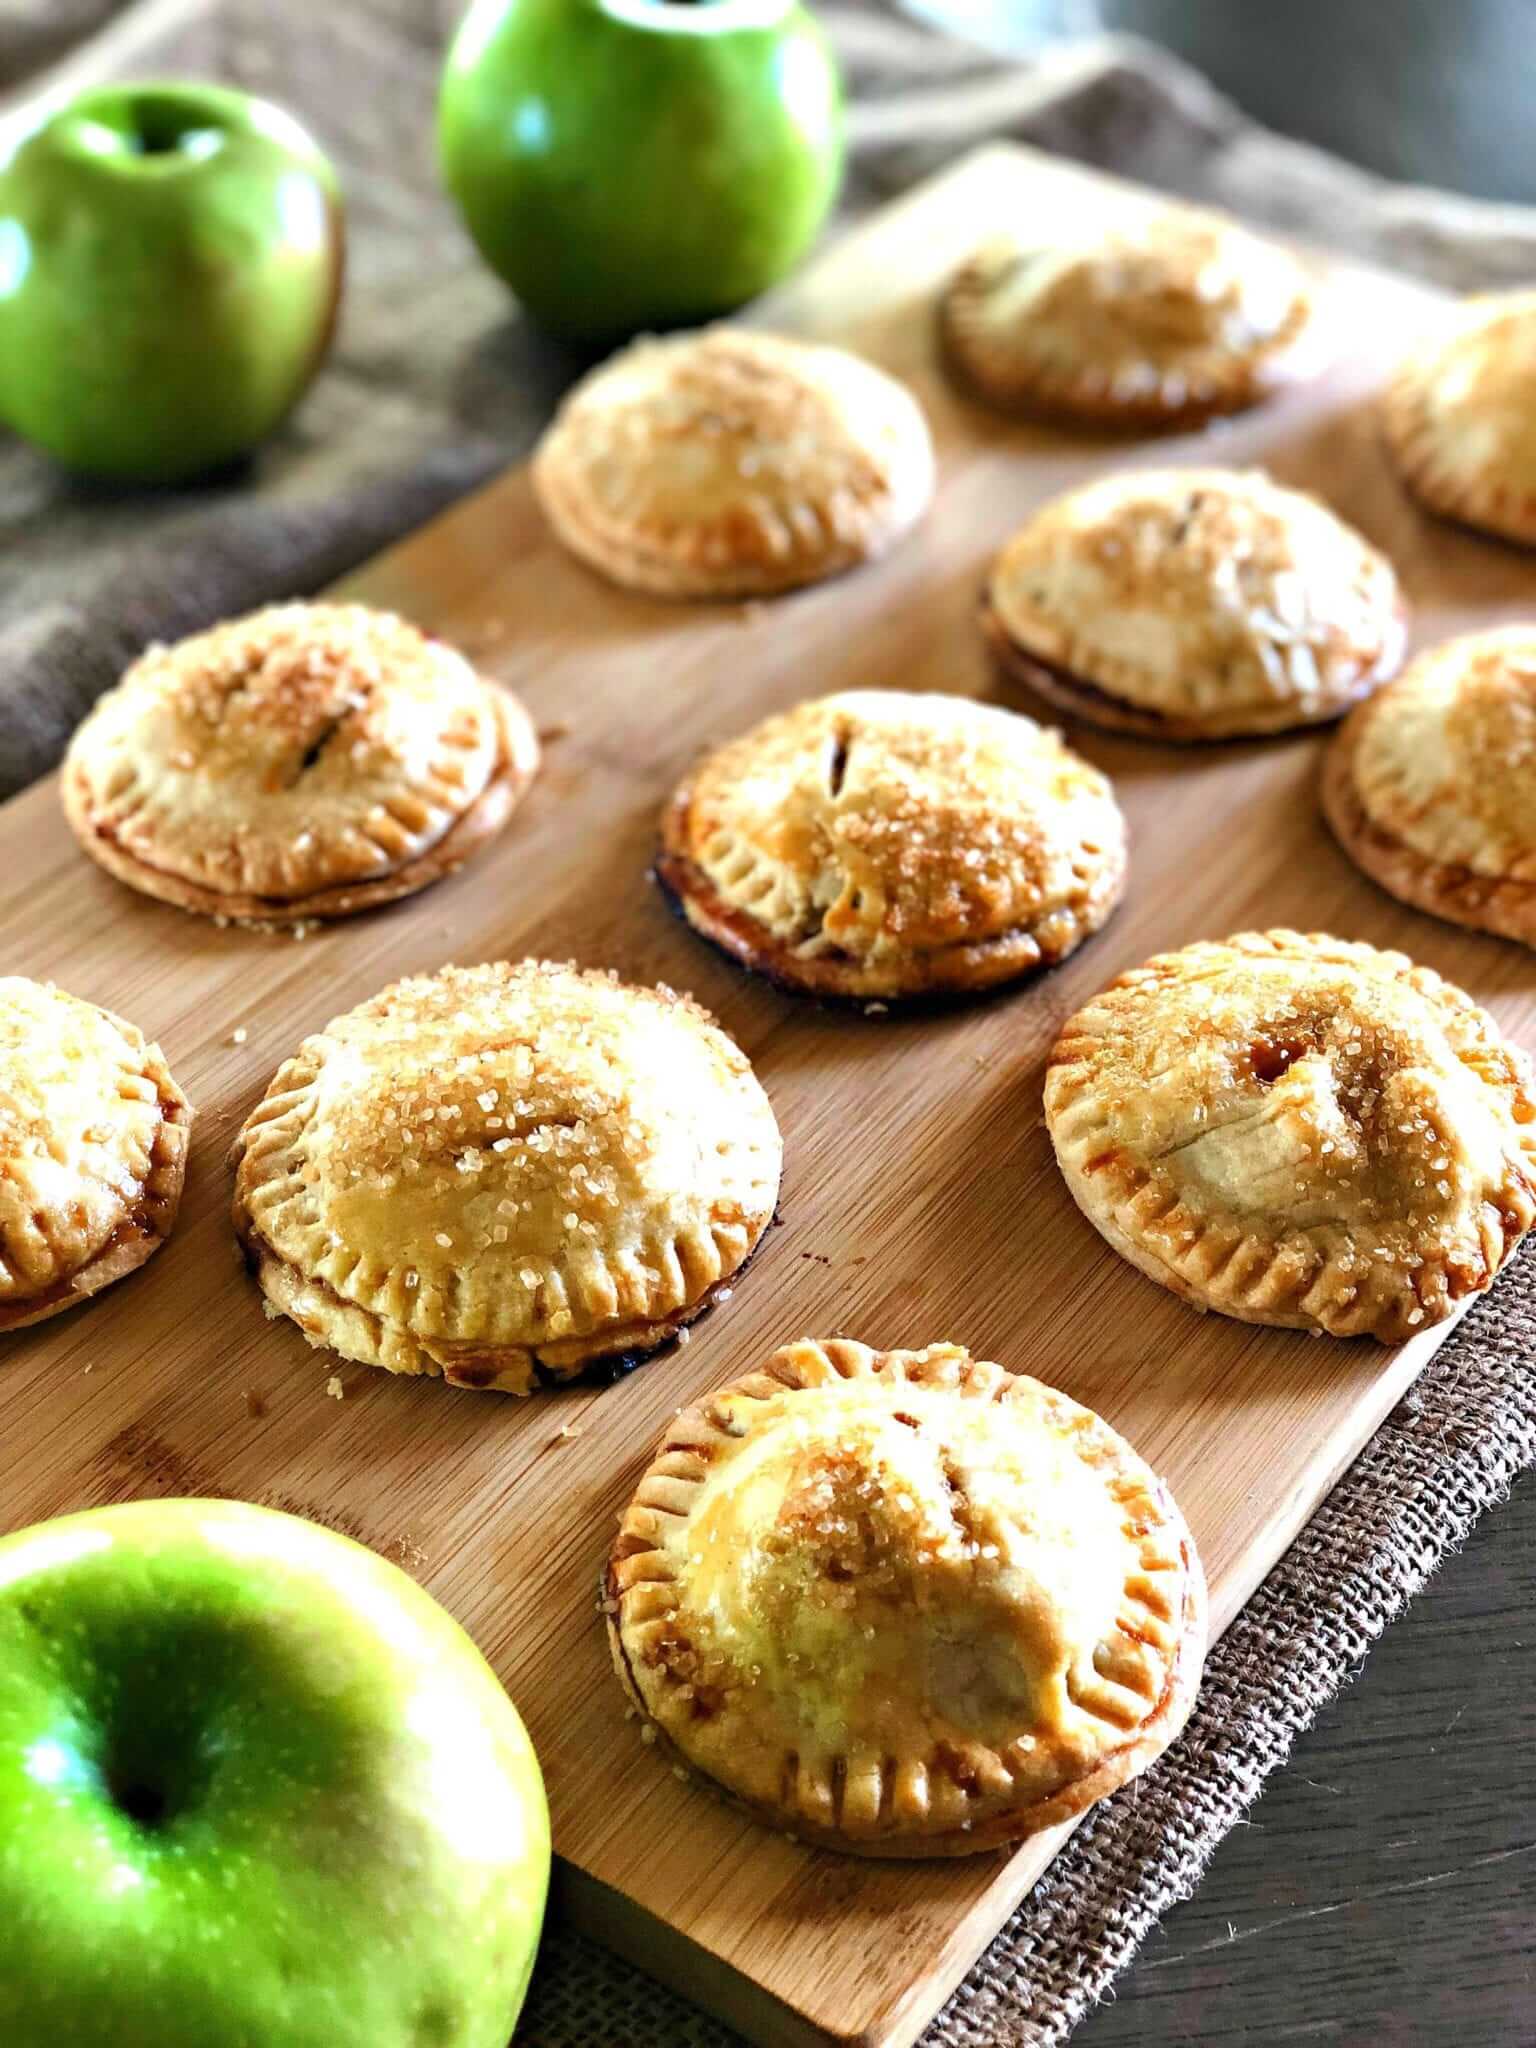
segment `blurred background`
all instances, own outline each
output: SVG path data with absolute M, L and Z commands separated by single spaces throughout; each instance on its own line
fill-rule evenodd
M 1108 31 L 1137 33 L 1190 61 L 1249 113 L 1269 126 L 1328 148 L 1388 177 L 1494 198 L 1536 202 L 1536 136 L 1530 124 L 1532 65 L 1536 58 L 1536 9 L 1531 0 L 905 0 L 909 11 L 999 49 L 1026 54 L 1061 39 Z

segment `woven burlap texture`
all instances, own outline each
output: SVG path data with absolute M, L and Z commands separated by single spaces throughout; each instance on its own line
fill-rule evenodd
M 66 0 L 14 0 L 0 12 L 0 96 L 113 71 L 199 70 L 272 93 L 307 114 L 341 162 L 352 206 L 352 281 L 339 349 L 307 406 L 249 473 L 189 492 L 123 498 L 70 486 L 29 452 L 0 437 L 0 793 L 49 767 L 81 712 L 141 643 L 272 597 L 315 589 L 526 449 L 572 367 L 524 330 L 470 254 L 432 179 L 428 112 L 450 0 Z M 927 2048 L 1045 2048 L 1064 2039 L 1169 1904 L 1184 1896 L 1293 1742 L 1431 1571 L 1536 1453 L 1536 1260 L 1525 1258 L 1463 1324 L 1221 1641 L 1188 1732 L 1153 1772 L 1090 1816 L 927 2033 Z M 1467 290 L 1525 281 L 1536 271 L 1536 214 L 1392 187 L 1255 128 L 1186 69 L 1132 42 L 1102 41 L 1010 67 L 869 8 L 826 8 L 853 86 L 851 213 L 897 191 L 974 142 L 1008 134 Z M 584 1940 L 557 1931 L 548 1939 L 518 2042 L 536 2048 L 732 2048 L 736 2036 Z

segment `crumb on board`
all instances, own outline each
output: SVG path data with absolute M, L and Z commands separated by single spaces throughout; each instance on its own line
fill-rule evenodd
M 582 1433 L 580 1426 L 575 1424 L 567 1423 L 557 1430 L 551 1441 L 556 1442 L 578 1438 Z
M 267 1412 L 267 1405 L 263 1396 L 255 1389 L 247 1389 L 245 1393 L 245 1405 L 249 1416 L 253 1419 L 261 1419 Z
M 233 1029 L 228 1036 L 227 1043 L 234 1046 L 239 1046 L 245 1044 L 249 1035 L 248 1030 L 244 1025 Z
M 327 1380 L 325 1390 L 328 1397 L 338 1400 L 343 1400 L 345 1391 L 341 1376 L 332 1374 Z

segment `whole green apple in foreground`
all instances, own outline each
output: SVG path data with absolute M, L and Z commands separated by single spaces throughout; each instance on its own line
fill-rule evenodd
M 96 88 L 43 115 L 0 121 L 0 419 L 70 468 L 118 481 L 168 483 L 187 479 L 247 453 L 270 434 L 301 397 L 326 354 L 340 301 L 344 239 L 338 187 L 329 162 L 303 128 L 282 110 L 244 94 L 203 84 L 130 84 Z
M 697 323 L 732 310 L 777 281 L 811 245 L 835 197 L 842 160 L 841 97 L 836 67 L 820 27 L 797 0 L 476 0 L 451 49 L 440 96 L 439 137 L 443 175 L 482 254 L 542 325 L 571 338 L 607 341 L 647 328 Z
M 224 1501 L 176 1500 L 104 1508 L 40 1525 L 0 1541 L 0 2041 L 8 2048 L 505 2048 L 521 2005 L 543 1914 L 549 1867 L 548 1820 L 539 1768 L 516 1710 L 466 1635 L 410 1578 L 359 1545 L 291 1516 Z

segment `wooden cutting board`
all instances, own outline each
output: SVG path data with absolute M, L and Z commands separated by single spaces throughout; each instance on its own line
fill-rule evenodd
M 1178 440 L 1099 444 L 1000 421 L 953 393 L 934 361 L 932 296 L 953 261 L 993 224 L 1124 215 L 1148 196 L 1019 149 L 973 155 L 833 248 L 770 304 L 765 321 L 853 345 L 913 381 L 928 408 L 942 458 L 939 499 L 924 529 L 886 563 L 812 592 L 760 605 L 682 607 L 620 595 L 565 558 L 544 531 L 523 472 L 507 475 L 347 581 L 347 594 L 410 613 L 519 689 L 547 734 L 547 768 L 507 835 L 463 875 L 411 903 L 298 940 L 221 929 L 129 894 L 76 853 L 49 780 L 0 810 L 0 961 L 122 1011 L 160 1040 L 199 1115 L 181 1224 L 163 1255 L 89 1308 L 5 1340 L 0 1380 L 0 1526 L 126 1497 L 227 1492 L 343 1528 L 415 1572 L 483 1645 L 525 1714 L 548 1774 L 564 1910 L 763 2044 L 910 2044 L 1060 1843 L 952 1864 L 884 1865 L 807 1852 L 677 1781 L 626 1722 L 594 1609 L 597 1574 L 619 1508 L 670 1413 L 798 1335 L 851 1334 L 885 1347 L 947 1339 L 1056 1383 L 1122 1428 L 1174 1485 L 1209 1563 L 1217 1627 L 1227 1622 L 1444 1336 L 1436 1329 L 1397 1353 L 1199 1317 L 1120 1262 L 1081 1219 L 1059 1183 L 1040 1116 L 1041 1066 L 1060 1021 L 1102 983 L 1157 950 L 1255 925 L 1296 924 L 1403 948 L 1473 990 L 1520 1040 L 1536 1041 L 1536 958 L 1400 909 L 1350 868 L 1318 820 L 1316 738 L 1197 750 L 1151 748 L 1083 729 L 1076 742 L 1114 777 L 1134 837 L 1129 896 L 1109 928 L 1058 972 L 978 1007 L 906 1019 L 827 1013 L 744 977 L 676 923 L 645 876 L 659 802 L 699 748 L 805 696 L 854 685 L 994 693 L 971 613 L 988 554 L 1040 500 L 1114 465 L 1257 461 L 1324 496 L 1392 554 L 1404 576 L 1420 642 L 1536 609 L 1533 558 L 1432 521 L 1409 506 L 1380 453 L 1370 401 L 1391 361 L 1438 301 L 1399 280 L 1325 264 L 1343 352 L 1322 381 L 1244 421 Z M 567 958 L 693 989 L 750 1051 L 787 1140 L 782 1220 L 739 1289 L 678 1349 L 618 1383 L 515 1400 L 401 1381 L 312 1352 L 290 1326 L 267 1321 L 230 1238 L 225 1147 L 272 1070 L 304 1034 L 400 974 L 523 952 Z

